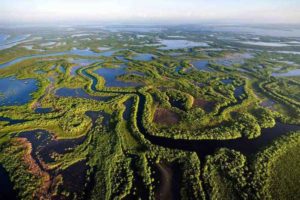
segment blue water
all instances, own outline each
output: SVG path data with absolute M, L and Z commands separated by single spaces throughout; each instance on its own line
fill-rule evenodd
M 70 63 L 77 64 L 82 66 L 86 66 L 97 62 L 101 62 L 104 60 L 98 59 L 73 59 L 69 61 Z
M 9 37 L 9 35 L 5 34 L 0 34 L 0 45 L 4 44 L 7 40 Z
M 215 71 L 214 70 L 208 67 L 208 63 L 210 63 L 206 60 L 199 60 L 197 61 L 193 61 L 191 64 L 199 70 L 201 70 L 209 72 Z
M 138 61 L 149 61 L 153 60 L 154 56 L 153 54 L 141 53 L 142 54 L 138 54 L 132 58 L 135 60 Z
M 38 90 L 38 86 L 37 84 L 38 82 L 34 79 L 26 79 L 20 80 L 16 79 L 13 77 L 8 77 L 4 78 L 0 78 L 0 106 L 5 106 L 22 105 L 27 103 L 32 99 L 31 94 L 32 93 Z
M 4 41 L 4 43 L 0 44 L 0 50 L 1 50 L 5 49 L 10 48 L 17 45 L 22 43 L 23 41 L 29 37 L 31 36 L 29 35 L 17 35 L 19 36 L 11 37 L 9 38 Z
M 184 48 L 201 47 L 208 47 L 209 45 L 207 43 L 203 42 L 196 42 L 185 40 L 160 40 L 160 43 L 165 46 L 158 49 L 164 50 L 179 49 Z
M 178 66 L 177 68 L 176 66 L 175 72 L 177 72 L 178 73 L 182 67 L 183 66 Z
M 237 87 L 236 87 L 234 91 L 234 97 L 238 99 L 239 97 L 240 99 L 240 95 L 241 97 L 244 93 L 245 94 L 244 86 L 242 85 Z
M 73 50 L 62 52 L 53 53 L 45 54 L 39 54 L 28 56 L 20 57 L 6 63 L 0 64 L 0 69 L 3 68 L 7 67 L 14 64 L 21 62 L 28 59 L 36 58 L 40 58 L 57 56 L 70 55 L 85 56 L 96 57 L 100 56 L 109 57 L 113 55 L 116 51 L 110 51 L 98 53 L 96 53 L 88 49 L 83 50 L 77 49 L 73 49 Z
M 63 73 L 67 72 L 66 71 L 64 67 L 63 66 L 59 66 L 59 70 Z
M 296 76 L 300 76 L 300 69 L 293 69 L 295 70 L 291 70 L 285 73 L 272 73 L 272 76 L 277 77 L 289 77 Z
M 73 66 L 71 69 L 70 73 L 73 77 L 74 76 L 76 75 L 76 71 L 81 68 L 83 67 L 81 66 Z
M 222 79 L 221 82 L 225 84 L 225 85 L 232 84 L 234 80 L 230 78 L 226 79 Z
M 116 56 L 116 58 L 120 61 L 124 62 L 125 63 L 129 62 L 129 60 L 128 60 L 123 56 Z
M 127 66 L 123 64 L 124 65 L 120 65 L 120 67 L 116 68 L 100 68 L 94 71 L 96 73 L 105 78 L 105 86 L 108 87 L 134 87 L 139 85 L 141 84 L 130 82 L 125 82 L 117 80 L 117 78 L 118 76 L 126 74 L 126 68 Z
M 55 95 L 62 97 L 75 97 L 79 98 L 92 99 L 98 101 L 105 101 L 110 99 L 112 97 L 102 96 L 94 96 L 90 95 L 81 88 L 74 88 L 76 89 L 68 88 L 61 88 L 57 90 L 56 89 Z

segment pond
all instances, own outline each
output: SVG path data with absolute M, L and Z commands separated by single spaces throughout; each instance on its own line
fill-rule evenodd
M 180 49 L 184 48 L 201 47 L 208 47 L 209 45 L 207 43 L 203 42 L 197 42 L 185 40 L 172 40 L 165 39 L 158 41 L 165 47 L 161 47 L 157 49 L 164 50 Z
M 37 91 L 38 89 L 38 84 L 37 80 L 33 79 L 24 79 L 20 80 L 15 78 L 16 77 L 7 77 L 5 78 L 0 78 L 0 106 L 5 106 L 22 105 L 28 103 L 32 98 L 31 94 Z
M 108 87 L 133 87 L 141 85 L 138 83 L 130 82 L 126 82 L 117 80 L 117 77 L 123 75 L 127 73 L 126 70 L 127 66 L 125 64 L 121 64 L 119 67 L 115 68 L 100 68 L 94 71 L 94 72 L 103 77 L 104 77 L 105 81 L 105 86 Z
M 178 66 L 175 68 L 175 72 L 177 72 L 178 73 L 182 67 L 183 66 Z
M 195 61 L 191 62 L 192 65 L 199 70 L 210 72 L 214 71 L 214 70 L 208 67 L 209 62 L 206 60 L 197 60 L 199 61 Z
M 289 77 L 296 76 L 300 76 L 300 69 L 293 69 L 295 70 L 291 70 L 287 72 L 283 73 L 272 73 L 272 76 L 277 77 Z
M 231 84 L 232 84 L 234 80 L 230 78 L 226 79 L 222 79 L 221 82 L 226 85 Z
M 86 135 L 81 137 L 72 139 L 57 139 L 49 132 L 45 130 L 34 130 L 30 131 L 25 131 L 15 135 L 16 137 L 25 138 L 32 144 L 32 157 L 36 160 L 41 168 L 41 161 L 48 163 L 54 162 L 55 160 L 53 156 L 54 153 L 63 154 L 67 153 L 73 150 L 77 146 L 81 144 L 86 140 Z M 85 114 L 92 119 L 92 129 L 96 125 L 95 123 L 98 118 L 102 116 L 103 118 L 103 124 L 106 125 L 108 124 L 110 119 L 110 115 L 102 111 L 87 111 Z
M 75 147 L 80 144 L 85 140 L 85 136 L 79 138 L 71 139 L 62 139 L 58 140 L 53 137 L 52 134 L 45 130 L 34 130 L 30 131 L 25 131 L 20 133 L 15 136 L 21 138 L 26 138 L 32 145 L 32 156 L 39 166 L 43 169 L 41 162 L 42 161 L 46 162 L 47 163 L 52 162 L 55 160 L 50 156 L 55 152 L 59 154 L 63 154 L 68 152 Z
M 52 112 L 52 108 L 44 108 L 38 107 L 40 108 L 36 108 L 35 111 L 34 109 L 35 113 L 44 114 Z
M 134 58 L 131 59 L 138 61 L 149 61 L 153 60 L 153 59 L 155 56 L 153 54 L 141 53 L 139 54 L 138 54 L 132 57 Z
M 237 86 L 234 91 L 234 97 L 238 99 L 240 98 L 240 95 L 241 97 L 244 93 L 245 95 L 245 90 L 243 85 L 239 86 Z

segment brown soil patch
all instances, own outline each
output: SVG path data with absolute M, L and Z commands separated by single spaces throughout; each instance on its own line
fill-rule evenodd
M 28 140 L 24 138 L 17 138 L 16 141 L 17 141 L 24 147 L 25 151 L 25 153 L 23 159 L 24 163 L 28 166 L 28 171 L 32 174 L 41 177 L 42 181 L 42 183 L 40 187 L 33 196 L 37 197 L 41 199 L 47 199 L 49 198 L 48 193 L 49 187 L 50 189 L 51 181 L 50 176 L 47 172 L 43 171 L 32 157 L 31 154 L 32 150 L 32 146 L 30 142 L 26 141 Z
M 179 115 L 176 113 L 170 110 L 163 108 L 157 108 L 154 115 L 154 122 L 157 123 L 167 125 L 171 125 L 175 124 L 179 122 Z

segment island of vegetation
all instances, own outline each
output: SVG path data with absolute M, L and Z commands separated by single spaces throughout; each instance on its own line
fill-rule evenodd
M 20 28 L 16 30 L 1 29 L 0 36 L 0 199 L 229 199 L 300 199 L 300 77 L 300 46 L 295 45 L 269 46 L 253 45 L 253 35 L 249 34 L 207 31 L 193 27 L 165 27 L 160 29 L 124 27 L 94 28 L 82 26 L 65 30 L 61 28 L 54 29 L 48 28 Z M 263 43 L 278 42 L 288 44 L 300 38 L 262 36 L 258 39 Z

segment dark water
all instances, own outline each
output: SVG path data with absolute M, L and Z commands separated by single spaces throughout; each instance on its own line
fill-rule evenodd
M 31 94 L 32 93 L 38 90 L 38 86 L 37 84 L 38 82 L 34 79 L 26 79 L 20 80 L 13 77 L 7 77 L 5 78 L 0 78 L 0 106 L 5 106 L 22 105 L 27 103 L 32 99 Z
M 40 161 L 41 160 L 47 163 L 50 163 L 55 161 L 51 156 L 52 153 L 64 154 L 70 151 L 85 140 L 85 137 L 82 137 L 74 139 L 65 139 L 57 140 L 53 138 L 53 137 L 48 131 L 44 130 L 35 130 L 31 131 L 27 131 L 19 133 L 16 137 L 25 138 L 32 144 L 32 154 L 31 154 L 34 159 L 40 167 L 42 170 L 43 168 Z
M 179 149 L 187 151 L 192 151 L 197 152 L 200 158 L 204 159 L 208 155 L 210 155 L 220 148 L 226 148 L 233 149 L 239 151 L 245 155 L 253 155 L 272 143 L 273 140 L 288 133 L 288 132 L 300 130 L 300 125 L 290 125 L 277 122 L 275 127 L 271 128 L 263 129 L 260 137 L 253 139 L 242 138 L 226 140 L 193 140 L 175 139 L 171 139 L 158 136 L 153 136 L 144 126 L 142 121 L 143 109 L 144 111 L 145 98 L 143 95 L 139 95 L 140 99 L 139 104 L 137 116 L 137 125 L 139 129 L 147 139 L 153 144 L 173 149 Z
M 0 117 L 0 121 L 4 121 L 7 122 L 7 125 L 12 125 L 26 122 L 27 121 L 29 120 L 19 119 L 13 119 L 6 117 Z
M 44 114 L 52 112 L 52 108 L 37 108 L 36 107 L 35 112 L 40 114 Z
M 245 90 L 243 85 L 239 86 L 237 86 L 234 91 L 234 94 L 235 98 L 239 99 L 239 97 L 243 95 L 244 93 L 245 95 Z
M 123 114 L 123 118 L 124 120 L 128 120 L 130 119 L 131 111 L 132 106 L 134 102 L 134 100 L 135 99 L 132 98 L 128 99 L 128 100 L 124 102 L 124 105 L 126 108 Z
M 300 130 L 300 126 L 296 125 L 290 125 L 277 122 L 274 128 L 262 129 L 262 133 L 260 137 L 253 139 L 242 138 L 226 140 L 194 140 L 172 139 L 166 138 L 158 136 L 154 136 L 144 127 L 142 117 L 144 113 L 145 102 L 145 96 L 138 93 L 139 101 L 138 105 L 137 118 L 137 126 L 140 131 L 145 137 L 149 141 L 154 144 L 168 148 L 185 150 L 186 151 L 192 151 L 197 152 L 202 159 L 206 156 L 214 153 L 217 149 L 222 148 L 227 148 L 236 150 L 246 155 L 253 155 L 272 143 L 273 140 L 292 131 Z M 241 95 L 240 91 L 244 91 L 241 85 L 236 93 L 236 94 Z M 126 106 L 127 108 L 131 107 L 128 102 Z
M 175 72 L 177 72 L 178 73 L 182 67 L 183 66 L 179 66 L 175 68 Z
M 63 188 L 66 190 L 71 192 L 71 195 L 70 199 L 83 199 L 79 197 L 81 197 L 84 195 L 85 185 L 87 181 L 86 179 L 87 177 L 86 176 L 87 170 L 90 168 L 86 165 L 86 161 L 84 160 L 82 160 L 70 166 L 64 170 L 63 170 L 62 174 L 63 178 Z M 72 194 L 76 192 L 77 196 L 73 196 Z
M 0 199 L 7 200 L 13 200 L 17 199 L 17 195 L 13 188 L 13 184 L 10 179 L 8 174 L 4 167 L 0 164 Z
M 104 117 L 103 118 L 102 124 L 106 126 L 110 125 L 109 124 L 110 119 L 110 115 L 106 113 L 103 111 L 86 111 L 88 112 L 84 113 L 92 119 L 93 126 L 94 128 L 96 124 L 96 120 L 100 117 Z
M 232 84 L 234 80 L 230 78 L 226 79 L 222 79 L 221 82 L 225 84 L 225 85 Z
M 214 70 L 208 67 L 208 63 L 210 63 L 206 60 L 197 60 L 199 61 L 195 61 L 191 63 L 191 64 L 199 70 L 201 70 L 209 72 L 215 71 Z
M 90 95 L 81 88 L 71 89 L 73 88 L 61 88 L 57 90 L 56 89 L 55 95 L 62 97 L 75 97 L 79 98 L 92 99 L 98 101 L 106 101 L 110 99 L 111 99 L 111 97 L 105 96 L 94 96 Z
M 25 131 L 18 134 L 17 133 L 17 137 L 26 138 L 32 145 L 32 156 L 37 162 L 42 169 L 39 159 L 43 160 L 44 162 L 49 163 L 56 161 L 51 155 L 54 153 L 63 154 L 67 153 L 73 150 L 77 146 L 81 144 L 86 140 L 86 135 L 81 137 L 72 139 L 55 139 L 52 134 L 45 130 L 34 130 L 30 131 Z M 110 115 L 102 111 L 89 111 L 85 114 L 92 119 L 92 129 L 96 125 L 96 121 L 99 117 L 103 117 L 103 124 L 108 125 L 110 119 Z
M 117 80 L 117 77 L 123 75 L 127 73 L 126 69 L 127 67 L 127 66 L 123 64 L 119 66 L 121 67 L 113 68 L 100 68 L 94 71 L 98 74 L 103 77 L 104 77 L 105 81 L 105 86 L 108 87 L 133 87 L 138 86 L 141 84 L 130 82 L 126 82 Z

